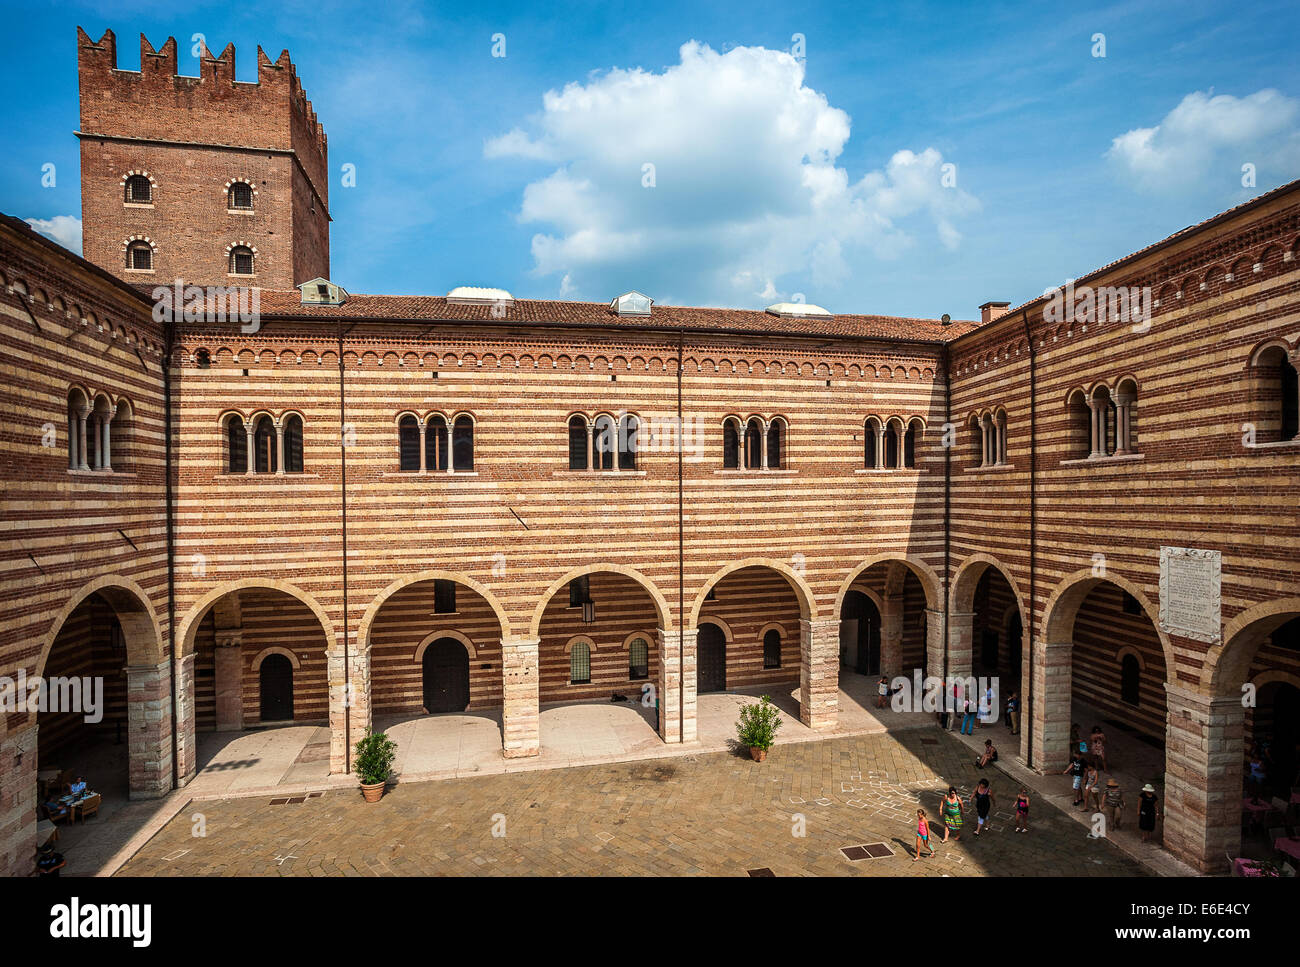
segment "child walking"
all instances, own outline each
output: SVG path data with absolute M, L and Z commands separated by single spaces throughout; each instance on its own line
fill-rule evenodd
M 917 833 L 915 854 L 913 858 L 914 862 L 920 859 L 923 848 L 931 856 L 936 855 L 929 842 L 929 828 L 924 808 L 918 808 L 917 813 Z
M 977 811 L 977 828 L 974 835 L 978 837 L 985 828 L 991 808 L 995 805 L 994 798 L 988 779 L 981 779 L 973 792 L 972 798 Z
M 1016 817 L 1016 823 L 1015 832 L 1028 832 L 1029 797 L 1026 788 L 1022 786 L 1017 797 L 1015 805 Z

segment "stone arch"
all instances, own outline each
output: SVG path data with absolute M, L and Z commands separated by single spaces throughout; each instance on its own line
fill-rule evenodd
M 1139 651 L 1130 645 L 1122 645 L 1116 651 L 1114 659 L 1117 665 L 1122 665 L 1123 660 L 1128 656 L 1132 656 L 1136 661 L 1140 670 L 1146 671 L 1146 662 Z
M 1159 611 L 1138 585 L 1121 575 L 1107 571 L 1104 577 L 1098 576 L 1090 568 L 1076 571 L 1061 580 L 1043 607 L 1042 640 L 1049 645 L 1073 641 L 1073 630 L 1078 611 L 1091 591 L 1100 584 L 1108 582 L 1133 596 L 1152 624 L 1161 645 L 1167 675 L 1171 675 L 1176 665 L 1169 636 L 1160 628 Z
M 639 638 L 645 639 L 648 646 L 655 641 L 655 637 L 653 633 L 642 631 L 635 631 L 625 637 L 620 646 L 620 650 L 625 651 L 630 651 L 630 646 L 633 641 Z
M 589 654 L 594 653 L 598 651 L 598 646 L 593 637 L 585 634 L 582 634 L 573 636 L 567 640 L 562 650 L 566 656 L 570 656 L 573 645 L 580 643 L 586 644 L 589 649 Z M 631 637 L 637 637 L 636 634 Z
M 609 563 L 602 563 L 574 568 L 552 583 L 541 597 L 534 611 L 529 626 L 528 637 L 535 638 L 539 637 L 542 619 L 547 606 L 553 596 L 576 578 L 602 571 L 619 573 L 633 580 L 649 593 L 654 603 L 661 627 L 665 630 L 672 630 L 672 611 L 665 597 L 654 584 L 640 571 L 626 566 Z
M 762 626 L 757 632 L 756 639 L 761 643 L 768 631 L 775 630 L 780 634 L 782 641 L 787 640 L 789 634 L 783 623 L 772 621 Z
M 701 615 L 696 619 L 695 626 L 697 629 L 700 624 L 706 623 L 713 624 L 723 631 L 725 639 L 728 645 L 732 644 L 735 638 L 734 633 L 728 623 L 718 617 L 710 615 Z
M 1210 649 L 1203 665 L 1201 686 L 1214 696 L 1234 696 L 1239 694 L 1240 684 L 1248 680 L 1249 668 L 1263 639 L 1288 621 L 1300 615 L 1300 597 L 1290 597 L 1258 604 L 1239 613 L 1224 628 L 1221 642 Z
M 1266 685 L 1276 683 L 1288 684 L 1300 690 L 1300 675 L 1287 670 L 1277 669 L 1268 669 L 1261 672 L 1249 681 L 1259 689 Z
M 689 614 L 688 626 L 693 628 L 698 625 L 699 615 L 704 603 L 705 596 L 711 588 L 731 573 L 749 567 L 767 567 L 780 573 L 792 587 L 799 604 L 801 618 L 805 620 L 814 620 L 817 616 L 817 608 L 815 596 L 804 578 L 789 565 L 766 558 L 752 557 L 722 567 L 707 580 L 696 597 Z
M 423 639 L 416 648 L 413 655 L 414 664 L 420 664 L 429 645 L 438 640 L 449 638 L 456 640 L 465 647 L 470 660 L 477 660 L 477 649 L 469 637 L 460 632 L 452 630 L 434 631 Z
M 314 597 L 288 582 L 270 579 L 251 578 L 227 582 L 213 589 L 192 606 L 181 622 L 175 637 L 180 646 L 179 657 L 185 657 L 194 654 L 197 631 L 204 616 L 215 603 L 232 592 L 253 588 L 279 591 L 297 599 L 311 610 L 320 623 L 325 635 L 327 650 L 333 648 L 337 639 L 333 624 L 328 615 Z
M 372 600 L 359 623 L 357 639 L 360 647 L 368 649 L 370 630 L 384 603 L 397 592 L 413 584 L 442 579 L 449 580 L 466 587 L 483 597 L 496 615 L 499 622 L 503 639 L 510 637 L 510 622 L 506 612 L 496 597 L 486 586 L 465 574 L 441 569 L 429 569 L 400 577 L 391 583 Z M 456 636 L 441 631 L 436 637 Z
M 297 656 L 291 649 L 275 644 L 264 649 L 252 659 L 251 668 L 254 672 L 258 671 L 266 658 L 274 654 L 282 655 L 288 659 L 294 670 L 299 670 L 301 665 Z
M 159 665 L 165 658 L 159 621 L 149 596 L 134 580 L 118 575 L 109 574 L 95 578 L 78 588 L 56 615 L 42 639 L 34 672 L 37 677 L 43 675 L 52 646 L 67 620 L 81 603 L 96 593 L 107 602 L 121 625 L 127 652 L 127 665 Z
M 885 552 L 871 557 L 860 563 L 843 581 L 836 595 L 834 614 L 839 615 L 845 597 L 855 581 L 876 564 L 896 561 L 905 565 L 921 582 L 926 598 L 926 608 L 935 611 L 942 611 L 942 602 L 941 581 L 937 572 L 918 557 L 890 552 Z
M 958 568 L 953 577 L 949 601 L 950 610 L 954 612 L 967 612 L 973 609 L 974 596 L 980 580 L 989 567 L 996 569 L 1011 588 L 1015 602 L 1023 621 L 1026 613 L 1023 597 L 1017 583 L 1009 568 L 995 556 L 982 553 L 977 553 L 968 556 Z M 1009 615 L 1004 615 L 1003 621 L 1004 625 L 1010 620 Z

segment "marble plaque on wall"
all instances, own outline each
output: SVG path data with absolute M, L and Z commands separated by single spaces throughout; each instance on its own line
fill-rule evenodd
M 1160 552 L 1160 623 L 1162 631 L 1205 642 L 1216 643 L 1221 640 L 1221 553 L 1215 550 L 1162 546 Z

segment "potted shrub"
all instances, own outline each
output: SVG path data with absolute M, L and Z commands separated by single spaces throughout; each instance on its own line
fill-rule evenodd
M 762 695 L 758 704 L 747 704 L 740 708 L 740 719 L 736 724 L 739 742 L 743 745 L 749 747 L 752 758 L 760 762 L 764 760 L 774 741 L 775 735 L 781 724 L 779 711 L 767 695 Z
M 366 802 L 378 802 L 384 793 L 385 786 L 390 776 L 397 745 L 382 732 L 377 733 L 367 730 L 366 735 L 356 744 L 354 766 Z

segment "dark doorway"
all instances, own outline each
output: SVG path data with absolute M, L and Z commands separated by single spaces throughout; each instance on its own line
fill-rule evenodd
M 1008 671 L 1010 680 L 1014 685 L 1016 690 L 1020 690 L 1023 684 L 1022 679 L 1022 647 L 1023 629 L 1020 615 L 1018 610 L 1009 621 L 1007 633 L 1008 637 L 1009 667 Z
M 726 689 L 726 641 L 724 633 L 717 625 L 702 622 L 699 626 L 697 641 L 697 690 L 699 694 L 722 691 Z
M 432 713 L 465 711 L 469 700 L 469 657 L 466 649 L 461 642 L 453 638 L 441 638 L 429 644 L 423 655 L 423 682 L 424 704 L 426 711 Z
M 293 667 L 288 657 L 274 652 L 265 658 L 260 667 L 260 721 L 288 721 L 294 719 L 293 676 Z
M 1263 727 L 1256 730 L 1256 742 L 1265 746 L 1269 761 L 1269 780 L 1276 794 L 1285 800 L 1297 778 L 1297 746 L 1300 742 L 1300 689 L 1286 682 L 1275 682 L 1263 687 L 1272 692 L 1271 703 L 1262 694 L 1260 704 L 1266 715 L 1256 714 L 1257 720 L 1264 719 L 1261 723 Z
M 876 675 L 880 674 L 880 640 L 881 620 L 878 608 L 871 598 L 859 591 L 851 590 L 846 594 L 841 613 L 841 664 L 861 674 Z
M 998 672 L 998 655 L 999 639 L 995 630 L 987 629 L 982 632 L 980 657 L 983 673 L 988 674 L 994 674 Z

